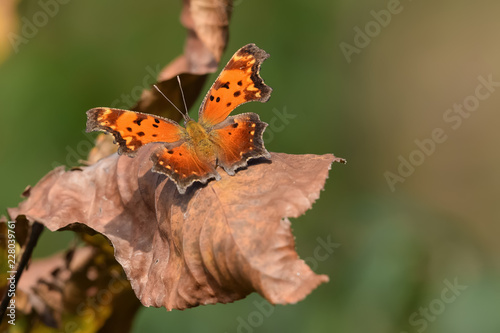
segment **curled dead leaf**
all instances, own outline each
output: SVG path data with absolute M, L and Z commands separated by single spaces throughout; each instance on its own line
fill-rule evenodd
M 17 208 L 9 211 L 12 216 L 23 214 L 46 225 L 51 230 L 58 230 L 76 222 L 84 224 L 107 237 L 113 244 L 117 261 L 121 264 L 137 296 L 144 305 L 174 309 L 183 309 L 203 304 L 226 303 L 243 298 L 250 293 L 256 291 L 273 304 L 294 303 L 302 299 L 321 283 L 329 281 L 327 276 L 315 274 L 297 255 L 288 217 L 298 217 L 306 211 L 319 196 L 332 162 L 344 161 L 331 155 L 292 155 L 272 153 L 271 161 L 257 161 L 232 176 L 222 173 L 221 181 L 213 181 L 204 186 L 195 183 L 183 196 L 179 194 L 174 183 L 162 175 L 152 172 L 149 157 L 157 145 L 151 144 L 140 150 L 135 158 L 114 154 L 83 170 L 65 172 L 63 168 L 56 168 L 31 189 L 30 197 Z
M 192 19 L 192 27 L 194 31 L 214 55 L 217 61 L 219 61 L 225 48 L 228 37 L 228 29 L 230 18 L 232 11 L 232 0 L 189 0 L 184 3 L 190 3 L 190 12 Z

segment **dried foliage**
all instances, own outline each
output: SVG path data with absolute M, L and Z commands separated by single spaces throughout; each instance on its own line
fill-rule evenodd
M 56 169 L 41 180 L 31 191 L 30 197 L 16 209 L 10 211 L 11 216 L 24 215 L 41 222 L 54 231 L 79 222 L 106 236 L 113 244 L 116 259 L 123 267 L 137 296 L 144 305 L 177 309 L 218 302 L 227 303 L 244 297 L 255 290 L 273 304 L 293 303 L 302 299 L 319 284 L 328 280 L 326 276 L 316 276 L 295 252 L 294 240 L 287 217 L 299 217 L 318 198 L 333 161 L 343 161 L 332 156 L 272 154 L 272 162 L 258 161 L 233 176 L 223 175 L 221 181 L 211 182 L 206 186 L 193 185 L 184 196 L 179 194 L 174 183 L 164 176 L 151 171 L 151 163 L 147 157 L 157 145 L 149 145 L 141 149 L 135 158 L 113 155 L 81 171 L 65 171 L 61 168 Z

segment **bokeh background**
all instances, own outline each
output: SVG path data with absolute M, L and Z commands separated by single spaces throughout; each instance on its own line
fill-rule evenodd
M 474 112 L 467 112 L 457 130 L 443 118 L 450 108 L 474 95 L 481 76 L 500 83 L 500 2 L 455 0 L 425 1 L 366 1 L 259 1 L 237 0 L 234 7 L 228 47 L 221 65 L 241 46 L 252 41 L 272 55 L 264 64 L 260 74 L 275 91 L 267 104 L 249 103 L 237 110 L 257 112 L 268 124 L 275 117 L 276 128 L 267 136 L 266 147 L 272 152 L 332 154 L 348 159 L 348 165 L 334 165 L 321 197 L 307 214 L 292 221 L 298 252 L 317 273 L 328 274 L 331 280 L 296 305 L 269 307 L 258 294 L 232 304 L 204 306 L 183 311 L 148 308 L 140 309 L 133 332 L 164 331 L 181 332 L 482 332 L 500 332 L 499 235 L 500 160 L 498 156 L 500 87 L 493 87 L 489 97 L 481 101 Z M 120 101 L 120 107 L 131 107 L 146 86 L 154 83 L 153 74 L 182 52 L 186 32 L 179 23 L 180 1 L 105 1 L 89 0 L 61 3 L 59 12 L 14 52 L 9 42 L 2 41 L 0 72 L 0 210 L 17 205 L 25 185 L 33 185 L 56 165 L 77 165 L 77 161 L 86 157 L 94 135 L 84 134 L 87 109 Z M 401 157 L 418 156 L 415 140 L 426 141 L 438 127 L 448 138 L 415 166 L 413 172 L 390 188 L 386 172 L 397 174 Z M 45 232 L 34 255 L 41 258 L 66 247 L 74 236 L 69 232 L 53 233 Z M 37 0 L 23 0 L 14 5 L 20 16 L 30 19 L 41 7 Z M 13 28 L 0 11 L 1 37 Z M 367 27 L 371 29 L 369 39 L 355 36 Z M 355 47 L 364 44 L 346 56 L 346 44 Z M 379 12 L 393 10 L 390 21 Z M 328 252 L 321 246 L 326 242 L 335 243 Z M 377 25 L 375 15 L 386 21 Z M 207 81 L 207 89 L 215 77 Z

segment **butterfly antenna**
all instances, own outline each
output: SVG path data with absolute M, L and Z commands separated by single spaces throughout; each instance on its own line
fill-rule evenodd
M 156 90 L 169 102 L 170 102 L 173 107 L 181 114 L 186 122 L 190 121 L 191 120 L 188 115 L 184 113 L 178 108 L 177 107 L 156 85 L 153 85 Z
M 185 98 L 185 96 L 183 91 L 181 82 L 179 74 L 178 76 L 177 74 L 177 78 L 181 93 L 185 108 L 186 115 L 187 113 L 188 115 L 188 110 Z

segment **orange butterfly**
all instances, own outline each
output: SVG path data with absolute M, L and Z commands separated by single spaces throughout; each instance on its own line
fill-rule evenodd
M 157 116 L 132 111 L 109 108 L 95 108 L 87 111 L 87 132 L 98 130 L 111 133 L 119 145 L 118 153 L 133 156 L 139 148 L 149 143 L 160 142 L 164 144 L 153 152 L 150 158 L 153 163 L 153 171 L 164 174 L 176 183 L 178 190 L 182 195 L 194 181 L 204 183 L 213 178 L 219 180 L 220 176 L 216 170 L 217 165 L 222 167 L 229 175 L 234 175 L 236 169 L 246 166 L 249 159 L 264 157 L 269 159 L 270 155 L 264 146 L 262 136 L 267 124 L 259 120 L 259 115 L 252 113 L 245 113 L 234 116 L 228 116 L 236 107 L 250 101 L 266 102 L 270 97 L 272 89 L 264 83 L 259 74 L 261 63 L 270 56 L 254 44 L 248 44 L 235 53 L 208 92 L 199 109 L 199 122 L 192 120 L 187 114 L 183 114 L 185 121 L 185 128 L 172 120 Z

